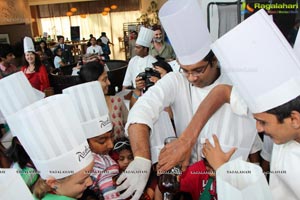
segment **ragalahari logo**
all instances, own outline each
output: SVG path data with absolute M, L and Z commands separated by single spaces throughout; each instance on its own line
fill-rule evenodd
M 253 8 L 248 4 L 246 2 L 242 2 L 241 9 L 241 15 L 244 15 L 248 13 L 253 13 L 254 12 L 254 8 Z
M 265 9 L 269 14 L 294 14 L 298 13 L 298 7 L 299 7 L 298 3 L 251 3 L 251 5 L 247 4 L 246 2 L 242 2 L 241 7 L 241 15 L 247 14 L 248 13 L 252 13 L 261 9 Z

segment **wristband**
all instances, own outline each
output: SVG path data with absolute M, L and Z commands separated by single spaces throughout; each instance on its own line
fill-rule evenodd
M 132 96 L 136 99 L 137 99 L 141 96 L 139 96 L 133 92 Z

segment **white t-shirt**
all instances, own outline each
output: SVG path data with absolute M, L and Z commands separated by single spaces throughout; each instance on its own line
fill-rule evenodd
M 54 64 L 55 68 L 59 68 L 60 66 L 60 64 L 59 64 L 62 60 L 62 58 L 58 56 L 55 56 L 54 60 Z
M 92 46 L 88 47 L 86 53 L 89 54 L 95 54 L 102 55 L 103 53 L 102 47 L 98 45 L 94 45 L 96 46 Z

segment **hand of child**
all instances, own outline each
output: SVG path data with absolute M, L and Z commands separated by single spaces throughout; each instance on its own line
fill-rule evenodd
M 127 198 L 134 193 L 133 197 L 130 199 L 134 200 L 138 200 L 143 193 L 145 187 L 149 177 L 151 169 L 151 161 L 147 159 L 140 157 L 135 157 L 134 159 L 129 165 L 125 171 L 120 176 L 117 180 L 117 186 L 116 190 L 119 192 L 126 190 L 125 192 L 120 195 L 121 200 L 122 199 L 126 199 Z
M 232 148 L 229 152 L 225 153 L 222 150 L 219 143 L 218 139 L 216 135 L 213 135 L 213 138 L 215 147 L 210 143 L 208 139 L 206 139 L 205 143 L 202 150 L 203 154 L 212 168 L 216 171 L 219 167 L 228 161 L 229 161 L 234 152 L 235 152 L 236 148 Z

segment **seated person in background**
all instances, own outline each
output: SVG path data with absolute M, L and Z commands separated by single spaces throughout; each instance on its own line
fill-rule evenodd
M 41 61 L 45 66 L 47 70 L 48 74 L 49 73 L 53 70 L 54 66 L 53 61 L 54 57 L 52 51 L 47 47 L 47 43 L 43 40 L 41 40 L 38 47 L 36 48 L 36 52 L 40 57 Z
M 72 54 L 72 50 L 71 46 L 68 45 L 64 43 L 64 36 L 57 36 L 58 44 L 55 50 L 60 47 L 62 50 L 62 57 L 64 61 L 66 64 L 70 64 L 74 63 L 74 58 Z
M 92 45 L 88 47 L 86 53 L 91 55 L 94 54 L 99 55 L 103 55 L 103 51 L 101 47 L 102 46 L 97 45 L 97 42 L 95 37 L 92 37 L 90 40 L 91 44 Z
M 54 58 L 54 64 L 55 68 L 59 68 L 67 65 L 63 59 L 62 58 L 62 49 L 59 47 L 55 49 L 54 52 L 55 57 Z
M 114 147 L 111 153 L 111 157 L 118 163 L 120 171 L 120 173 L 126 170 L 126 169 L 130 163 L 134 159 L 130 144 L 128 138 L 124 137 L 115 140 Z M 155 189 L 157 185 L 157 177 L 154 171 L 152 171 L 145 189 L 143 195 L 139 198 L 142 200 L 146 199 L 144 200 L 154 199 L 154 195 Z M 113 178 L 116 180 L 119 177 L 117 176 Z
M 109 81 L 107 72 L 105 69 L 104 65 L 98 62 L 91 62 L 87 63 L 80 69 L 79 74 L 80 78 L 83 83 L 88 82 L 95 81 L 99 81 L 102 87 L 108 109 L 109 109 L 110 118 L 114 127 L 113 133 L 115 137 L 116 138 L 124 136 L 124 127 L 127 121 L 128 111 L 123 101 L 120 97 L 116 96 L 112 96 L 108 95 L 108 90 L 110 85 L 110 81 Z
M 24 37 L 24 52 L 26 64 L 25 65 L 21 67 L 21 71 L 23 72 L 29 81 L 32 86 L 33 87 L 43 92 L 50 87 L 50 83 L 48 78 L 48 74 L 46 68 L 41 62 L 40 57 L 35 52 L 32 39 L 28 37 Z
M 16 66 L 12 64 L 12 62 L 15 58 L 14 53 L 13 55 L 13 50 L 9 44 L 0 44 L 0 79 L 9 75 L 13 73 L 18 71 Z
M 165 42 L 164 43 L 164 38 L 162 30 L 160 25 L 154 25 L 152 29 L 154 32 L 153 38 L 153 42 L 150 47 L 149 51 L 149 55 L 151 55 L 154 57 L 158 56 L 163 58 L 168 62 L 173 60 L 176 58 L 175 53 L 171 45 Z

